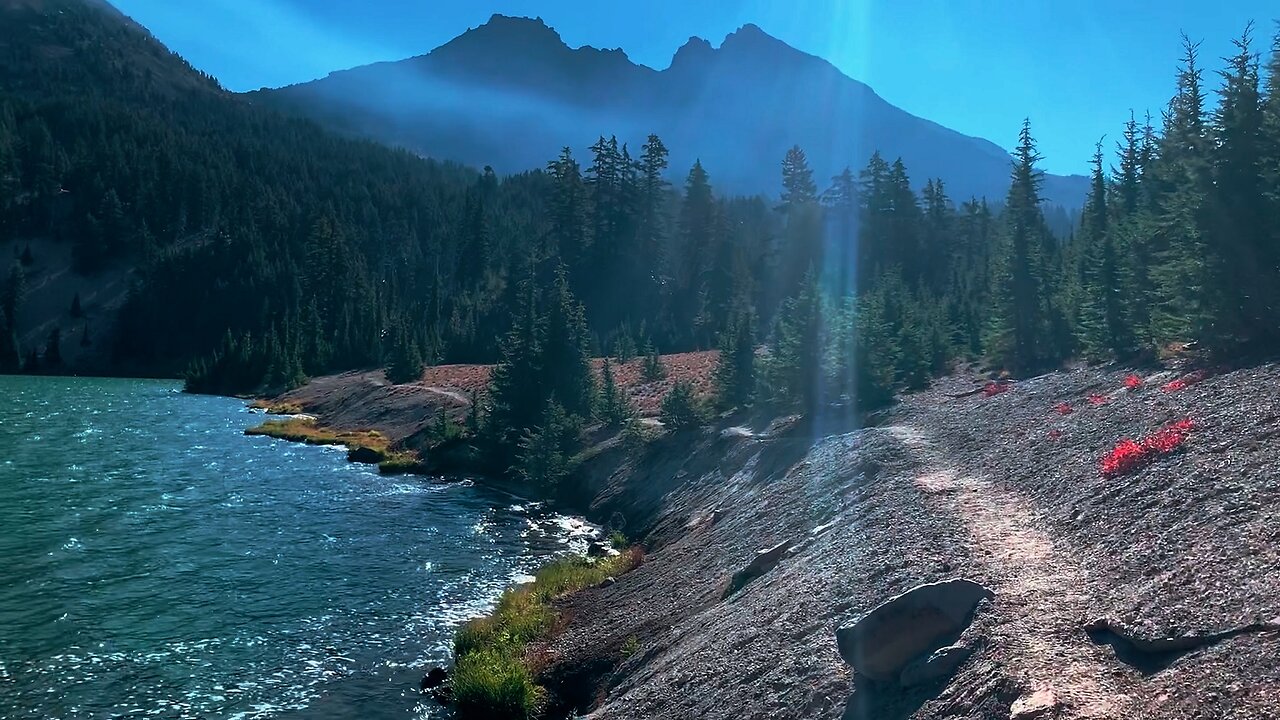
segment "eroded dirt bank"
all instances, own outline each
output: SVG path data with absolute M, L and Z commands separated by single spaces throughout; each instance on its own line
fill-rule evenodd
M 636 457 L 605 452 L 589 465 L 599 517 L 624 516 L 628 533 L 647 540 L 649 561 L 609 586 L 587 590 L 563 601 L 564 625 L 541 652 L 545 681 L 562 709 L 575 708 L 597 718 L 1269 718 L 1280 717 L 1280 640 L 1272 629 L 1280 616 L 1280 395 L 1280 368 L 1262 365 L 1162 390 L 1176 375 L 1145 372 L 1140 388 L 1126 388 L 1127 371 L 1077 370 L 1025 381 L 998 395 L 972 394 L 976 380 L 955 377 L 906 400 L 871 429 L 849 432 L 719 430 L 697 438 L 666 438 Z M 835 631 L 916 584 L 960 577 L 976 580 L 994 592 L 959 641 L 976 651 L 949 681 L 908 689 L 862 682 L 836 652 Z M 1098 461 L 1124 437 L 1137 438 L 1188 417 L 1194 426 L 1181 448 L 1125 475 L 1103 476 Z M 761 549 L 787 545 L 778 563 L 753 579 L 742 573 Z

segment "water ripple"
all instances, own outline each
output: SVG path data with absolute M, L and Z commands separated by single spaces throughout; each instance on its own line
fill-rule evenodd
M 173 382 L 0 377 L 0 707 L 0 717 L 18 720 L 55 717 L 266 718 L 428 718 L 438 711 L 415 694 L 423 666 L 446 660 L 455 626 L 491 608 L 501 590 L 551 555 L 584 545 L 594 528 L 467 482 L 449 484 L 382 477 L 368 467 L 345 463 L 339 451 L 242 436 L 242 430 L 262 419 L 232 399 L 183 396 Z

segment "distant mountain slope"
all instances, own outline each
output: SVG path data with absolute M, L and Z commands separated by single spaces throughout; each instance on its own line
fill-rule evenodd
M 718 188 L 739 193 L 776 193 L 779 182 L 779 163 L 786 149 L 797 143 L 805 149 L 819 178 L 831 177 L 847 166 L 860 169 L 876 149 L 891 160 L 901 156 L 917 184 L 934 177 L 946 180 L 951 196 L 1003 198 L 1008 184 L 1009 153 L 991 142 L 961 134 L 898 109 L 826 61 L 801 52 L 749 24 L 727 37 L 719 48 L 695 37 L 676 53 L 669 68 L 657 71 L 631 62 L 621 50 L 571 49 L 543 21 L 495 15 L 489 22 L 420 57 L 337 72 L 319 81 L 251 94 L 256 100 L 316 119 L 333 128 L 406 147 L 426 155 L 511 172 L 541 166 L 563 146 L 584 148 L 600 134 L 614 135 L 636 147 L 650 131 L 660 134 L 672 152 L 672 168 L 680 173 L 700 157 Z M 1048 202 L 1078 208 L 1087 189 L 1084 177 L 1047 176 L 1044 192 Z

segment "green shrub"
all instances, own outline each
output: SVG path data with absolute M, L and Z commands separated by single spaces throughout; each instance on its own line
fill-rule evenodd
M 628 545 L 628 541 L 624 534 L 619 530 L 613 530 L 609 536 L 609 540 L 612 547 L 616 550 L 621 551 L 626 549 Z
M 698 426 L 702 421 L 696 402 L 692 383 L 683 380 L 676 383 L 663 399 L 661 403 L 660 419 L 666 428 L 675 431 L 682 430 Z
M 649 382 L 664 380 L 667 374 L 665 366 L 657 352 L 651 345 L 647 349 L 644 361 L 642 374 L 644 381 Z
M 629 658 L 637 653 L 639 649 L 639 642 L 636 636 L 632 635 L 627 638 L 621 649 L 622 658 Z

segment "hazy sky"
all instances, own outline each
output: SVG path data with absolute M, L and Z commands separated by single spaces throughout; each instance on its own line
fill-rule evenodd
M 313 79 L 336 69 L 423 54 L 497 13 L 543 17 L 570 45 L 624 48 L 633 60 L 662 70 L 689 36 L 705 37 L 714 44 L 748 21 L 802 50 L 824 57 L 895 105 L 954 129 L 1011 147 L 1023 117 L 1030 117 L 1049 171 L 1083 173 L 1095 142 L 1105 134 L 1110 148 L 1131 109 L 1157 116 L 1171 93 L 1181 31 L 1200 41 L 1206 66 L 1215 71 L 1248 20 L 1257 21 L 1255 50 L 1267 51 L 1280 7 L 1274 0 L 1166 0 L 1128 3 L 1109 0 L 603 0 L 138 0 L 111 0 L 170 47 L 235 91 L 272 87 Z

